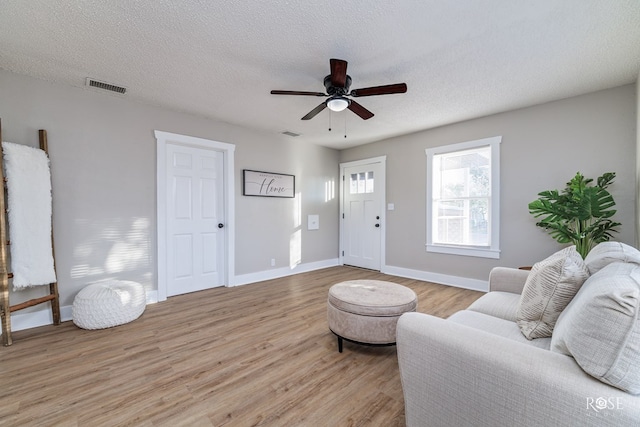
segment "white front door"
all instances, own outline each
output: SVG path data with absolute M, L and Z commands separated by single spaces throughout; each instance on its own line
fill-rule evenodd
M 201 290 L 223 285 L 225 260 L 224 239 L 225 228 L 224 209 L 224 187 L 223 154 L 217 151 L 173 144 L 167 144 L 166 161 L 167 243 L 167 297 Z
M 372 163 L 360 163 L 343 165 L 343 181 L 342 196 L 343 200 L 342 237 L 342 264 L 377 270 L 381 269 L 381 242 L 383 237 L 384 221 L 383 215 L 384 191 L 384 164 L 378 160 Z

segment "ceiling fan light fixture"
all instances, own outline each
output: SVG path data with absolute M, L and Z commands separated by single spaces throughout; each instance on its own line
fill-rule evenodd
M 328 100 L 327 102 L 327 106 L 331 111 L 338 112 L 345 110 L 349 105 L 350 101 L 346 98 L 340 96 L 338 97 L 334 97 Z

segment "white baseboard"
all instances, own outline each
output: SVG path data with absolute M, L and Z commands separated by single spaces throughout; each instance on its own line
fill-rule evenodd
M 337 266 L 339 265 L 339 260 L 336 258 L 327 260 L 296 265 L 294 268 L 286 267 L 235 276 L 233 283 L 229 286 L 238 286 L 283 277 L 306 272 Z
M 48 308 L 42 310 L 25 313 L 17 313 L 11 314 L 11 331 L 17 331 L 54 324 L 51 310 Z M 60 306 L 61 321 L 63 322 L 72 320 L 72 306 Z M 158 299 L 158 294 L 157 290 L 147 292 L 146 297 L 146 303 L 149 304 L 157 303 Z
M 489 286 L 488 281 L 481 280 L 430 272 L 426 271 L 410 269 L 400 267 L 388 266 L 389 265 L 383 267 L 381 273 L 402 277 L 437 283 L 461 288 L 485 292 L 489 292 Z
M 146 294 L 146 304 L 153 304 L 158 302 L 158 291 L 156 290 L 151 290 L 153 291 L 148 291 Z
M 47 309 L 26 313 L 17 313 L 11 314 L 11 331 L 18 331 L 53 324 L 53 319 L 51 309 Z M 60 307 L 61 311 L 61 321 L 67 321 L 72 319 L 71 314 L 71 306 L 67 306 L 63 307 Z

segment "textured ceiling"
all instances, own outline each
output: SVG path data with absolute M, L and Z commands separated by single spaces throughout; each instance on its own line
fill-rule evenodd
M 93 0 L 1 0 L 0 5 L 0 69 L 83 88 L 87 76 L 129 88 L 125 98 L 209 117 L 279 135 L 285 130 L 301 134 L 294 140 L 342 148 L 468 119 L 634 82 L 640 69 L 640 0 L 485 0 L 463 1 L 435 0 L 321 0 L 313 2 L 290 0 L 252 1 L 222 0 Z M 329 73 L 329 58 L 347 59 L 353 88 L 407 82 L 408 93 L 362 98 L 357 100 L 376 115 L 365 122 L 351 112 L 331 113 L 327 109 L 308 122 L 299 119 L 321 102 L 323 98 L 269 95 L 270 89 L 324 91 L 322 79 Z

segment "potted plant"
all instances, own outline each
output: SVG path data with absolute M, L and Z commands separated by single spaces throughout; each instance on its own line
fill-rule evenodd
M 621 224 L 610 219 L 617 211 L 611 208 L 615 205 L 614 199 L 606 189 L 613 181 L 616 173 L 610 172 L 605 173 L 597 179 L 596 185 L 591 185 L 594 179 L 588 179 L 578 172 L 573 179 L 567 183 L 566 187 L 561 193 L 557 190 L 549 190 L 538 193 L 540 198 L 528 204 L 530 213 L 536 218 L 542 218 L 535 224 L 547 230 L 551 236 L 560 243 L 568 243 L 575 244 L 578 251 L 584 259 L 589 251 L 598 243 L 610 240 L 612 232 L 618 232 L 614 229 Z

